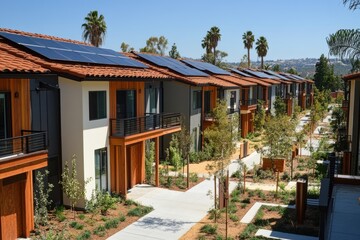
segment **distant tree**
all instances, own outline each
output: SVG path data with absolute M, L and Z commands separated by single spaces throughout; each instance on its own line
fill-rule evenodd
M 349 6 L 348 6 L 350 10 L 354 10 L 359 8 L 360 6 L 360 0 L 343 0 L 343 3 L 344 5 L 349 4 Z
M 288 69 L 287 72 L 288 73 L 296 75 L 298 75 L 298 73 L 296 69 L 292 67 L 293 68 Z
M 164 57 L 165 51 L 167 48 L 168 41 L 164 36 L 156 37 L 152 36 L 154 37 L 150 37 L 146 42 L 146 46 L 144 48 L 140 48 L 140 52 L 144 52 L 158 54 Z
M 97 11 L 90 11 L 86 17 L 84 18 L 85 22 L 82 26 L 83 30 L 83 37 L 84 41 L 88 41 L 89 42 L 93 45 L 97 47 L 101 46 L 103 43 L 105 36 L 107 28 L 103 14 L 99 16 Z
M 256 42 L 256 50 L 258 55 L 261 59 L 261 69 L 265 68 L 264 67 L 264 63 L 263 59 L 267 54 L 268 49 L 269 49 L 267 41 L 265 37 L 261 36 Z
M 269 64 L 264 64 L 264 65 L 263 69 L 266 70 L 271 70 L 271 65 Z
M 246 54 L 245 53 L 240 61 L 239 67 L 242 68 L 246 68 L 248 65 L 247 66 L 248 62 L 247 64 L 248 58 Z
M 250 50 L 253 46 L 253 44 L 255 40 L 254 36 L 251 31 L 248 31 L 244 33 L 242 37 L 244 45 L 244 46 L 247 50 L 248 51 L 247 55 L 248 59 L 248 68 L 250 68 Z
M 342 82 L 340 78 L 334 74 L 334 69 L 332 65 L 330 65 L 326 57 L 322 54 L 319 59 L 315 66 L 315 72 L 314 76 L 315 86 L 321 91 L 327 89 L 332 90 L 330 91 L 335 91 L 342 88 Z
M 124 52 L 130 52 L 134 50 L 134 48 L 129 46 L 129 44 L 127 44 L 124 42 L 122 42 L 120 47 L 123 53 Z
M 330 34 L 328 38 L 326 39 L 329 47 L 329 51 L 331 55 L 338 56 L 342 59 L 347 58 L 348 58 L 352 61 L 354 61 L 360 58 L 360 29 L 342 29 L 333 34 Z
M 280 72 L 281 71 L 280 66 L 279 64 L 275 64 L 272 68 L 273 71 L 276 72 Z
M 226 68 L 228 67 L 226 63 L 223 62 L 223 59 L 229 55 L 226 52 L 218 50 L 216 50 L 216 56 L 213 55 L 213 53 L 205 54 L 200 58 L 205 62 L 212 63 L 213 65 L 214 59 L 215 58 L 216 65 L 215 63 L 215 65 L 221 68 Z
M 172 45 L 171 51 L 170 49 L 169 54 L 169 56 L 172 58 L 177 59 L 181 57 L 177 49 L 177 47 L 175 43 Z
M 354 61 L 351 61 L 351 63 L 352 67 L 350 71 L 351 73 L 358 72 L 360 71 L 360 60 L 358 59 Z

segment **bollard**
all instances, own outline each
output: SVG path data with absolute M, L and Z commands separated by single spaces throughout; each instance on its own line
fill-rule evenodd
M 297 223 L 298 225 L 302 225 L 304 223 L 305 217 L 305 213 L 307 201 L 307 180 L 305 179 L 300 179 L 297 181 L 296 188 L 296 215 Z

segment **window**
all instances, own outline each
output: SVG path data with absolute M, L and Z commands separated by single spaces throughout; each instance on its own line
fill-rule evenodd
M 3 139 L 11 137 L 11 122 L 10 97 L 10 93 L 1 93 L 0 91 L 0 139 Z
M 202 97 L 201 95 L 201 91 L 193 91 L 193 110 L 201 108 L 201 101 L 202 103 L 201 99 Z
M 207 114 L 211 112 L 211 108 L 210 104 L 211 100 L 211 92 L 209 91 L 205 91 L 204 94 L 204 113 Z
M 106 97 L 106 91 L 90 91 L 89 94 L 89 119 L 92 120 L 102 119 L 107 117 Z
M 230 94 L 230 113 L 234 113 L 235 109 L 236 101 L 236 91 L 231 91 Z
M 108 190 L 108 186 L 107 161 L 107 148 L 101 148 L 103 149 L 99 149 L 95 150 L 95 180 L 96 188 L 101 191 L 106 191 Z
M 117 117 L 118 119 L 131 118 L 136 117 L 136 90 L 118 90 L 116 94 L 117 94 L 116 99 L 117 108 L 116 106 Z

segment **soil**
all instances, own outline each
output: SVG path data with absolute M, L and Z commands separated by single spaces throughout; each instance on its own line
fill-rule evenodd
M 232 214 L 228 213 L 228 237 L 235 238 L 246 228 L 247 224 L 240 223 L 241 218 L 245 215 L 256 202 L 265 202 L 283 204 L 285 203 L 279 198 L 275 199 L 273 193 L 266 191 L 262 191 L 248 191 L 244 194 L 241 193 L 239 197 L 239 201 L 233 203 L 236 205 L 236 212 Z M 184 235 L 179 239 L 183 240 L 192 239 L 197 239 L 203 235 L 206 239 L 215 239 L 215 235 L 225 236 L 225 226 L 226 224 L 225 211 L 220 214 L 220 217 L 215 224 L 215 219 L 211 219 L 211 214 L 209 214 L 196 224 Z M 213 235 L 202 233 L 201 234 L 200 230 L 205 224 L 217 225 L 217 229 L 216 234 Z M 236 215 L 238 218 L 237 222 L 230 219 L 230 215 Z M 247 199 L 251 203 L 244 203 Z
M 96 239 L 94 240 L 106 239 L 117 232 L 123 229 L 137 220 L 141 217 L 133 216 L 127 216 L 128 212 L 136 207 L 135 205 L 126 205 L 123 203 L 117 203 L 114 209 L 109 209 L 106 216 L 101 215 L 100 213 L 93 216 L 91 213 L 87 213 L 83 211 L 75 211 L 75 220 L 73 212 L 69 209 L 65 209 L 63 212 L 64 217 L 65 217 L 63 221 L 60 221 L 56 216 L 54 211 L 49 212 L 49 224 L 46 226 L 40 226 L 40 228 L 36 230 L 37 234 L 33 233 L 31 237 L 33 239 L 37 239 L 37 238 L 56 233 L 64 233 L 64 239 L 76 239 L 87 230 L 90 231 L 91 234 L 89 239 Z M 119 218 L 119 216 L 125 216 L 125 220 L 123 222 L 119 222 L 118 226 L 115 228 L 105 229 L 104 235 L 100 236 L 95 233 L 94 234 L 94 230 L 101 225 L 105 225 L 105 221 L 108 220 Z M 70 227 L 70 223 L 75 221 L 79 224 L 83 225 L 83 228 L 80 230 Z M 86 239 L 85 237 L 80 239 Z

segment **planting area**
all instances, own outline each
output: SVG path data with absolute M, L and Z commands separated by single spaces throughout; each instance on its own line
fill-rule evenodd
M 256 202 L 264 202 L 282 204 L 286 205 L 295 203 L 295 191 L 279 191 L 278 195 L 271 191 L 253 190 L 248 190 L 244 193 L 237 189 L 231 193 L 228 208 L 228 239 L 266 239 L 266 238 L 254 236 L 258 229 L 267 229 L 291 233 L 301 233 L 316 236 L 318 230 L 319 214 L 317 208 L 313 207 L 308 207 L 306 213 L 306 220 L 304 225 L 300 226 L 296 226 L 295 210 L 279 207 L 273 207 L 263 206 L 258 212 L 256 216 L 250 224 L 241 223 L 240 221 Z M 181 239 L 225 239 L 226 231 L 226 211 L 225 208 L 221 210 L 210 210 L 209 214 L 187 232 Z
M 75 211 L 74 212 L 69 209 L 65 209 L 63 206 L 58 207 L 54 210 L 49 212 L 49 218 L 47 226 L 39 226 L 30 238 L 35 239 L 55 239 L 59 240 L 64 239 L 73 239 L 77 240 L 94 239 L 106 239 L 110 236 L 136 221 L 141 217 L 152 211 L 152 207 L 142 206 L 137 203 L 130 200 L 119 200 L 107 210 L 106 214 L 101 214 L 100 210 L 95 212 Z

